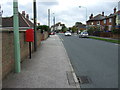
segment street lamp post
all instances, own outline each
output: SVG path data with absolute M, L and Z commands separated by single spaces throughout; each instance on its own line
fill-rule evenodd
M 2 18 L 3 10 L 1 8 L 1 4 L 0 7 L 0 30 L 2 26 Z
M 48 21 L 49 31 L 48 31 L 50 34 L 51 29 L 50 31 L 50 9 L 48 9 Z M 49 38 L 49 34 L 48 35 Z
M 1 8 L 1 4 L 0 6 L 0 17 L 2 17 L 3 11 Z
M 55 31 L 55 16 L 53 12 L 53 24 L 54 28 L 53 26 L 53 31 Z
M 14 36 L 14 50 L 15 64 L 15 72 L 18 73 L 21 71 L 20 57 L 20 46 L 19 33 L 19 24 L 18 11 L 18 0 L 13 0 L 13 22 Z
M 83 8 L 82 7 L 86 9 L 86 31 L 87 29 L 87 7 L 79 6 L 79 8 Z
M 48 9 L 48 25 L 50 29 L 50 9 Z

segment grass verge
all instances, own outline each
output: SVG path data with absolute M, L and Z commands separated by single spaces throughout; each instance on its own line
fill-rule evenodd
M 120 40 L 116 40 L 108 39 L 104 38 L 96 37 L 89 36 L 89 38 L 94 39 L 105 41 L 109 42 L 114 43 L 120 44 Z

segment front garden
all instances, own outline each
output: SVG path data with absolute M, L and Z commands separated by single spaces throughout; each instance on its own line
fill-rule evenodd
M 120 28 L 112 28 L 112 30 L 110 31 L 106 30 L 106 28 L 103 30 L 101 30 L 99 26 L 95 26 L 97 27 L 88 27 L 88 31 L 89 35 L 93 36 L 104 37 L 116 39 L 120 39 Z

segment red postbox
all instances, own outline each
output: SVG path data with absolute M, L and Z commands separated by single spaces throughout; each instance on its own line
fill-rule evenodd
M 34 40 L 34 30 L 32 29 L 27 29 L 26 32 L 26 42 L 33 42 Z

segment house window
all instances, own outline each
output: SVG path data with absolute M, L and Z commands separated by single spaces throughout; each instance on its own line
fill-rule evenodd
M 100 21 L 97 21 L 97 25 L 100 25 Z
M 106 20 L 104 20 L 104 24 L 106 24 Z
M 93 22 L 91 22 L 91 25 L 93 25 Z
M 109 22 L 112 22 L 112 18 L 111 19 L 110 17 Z

